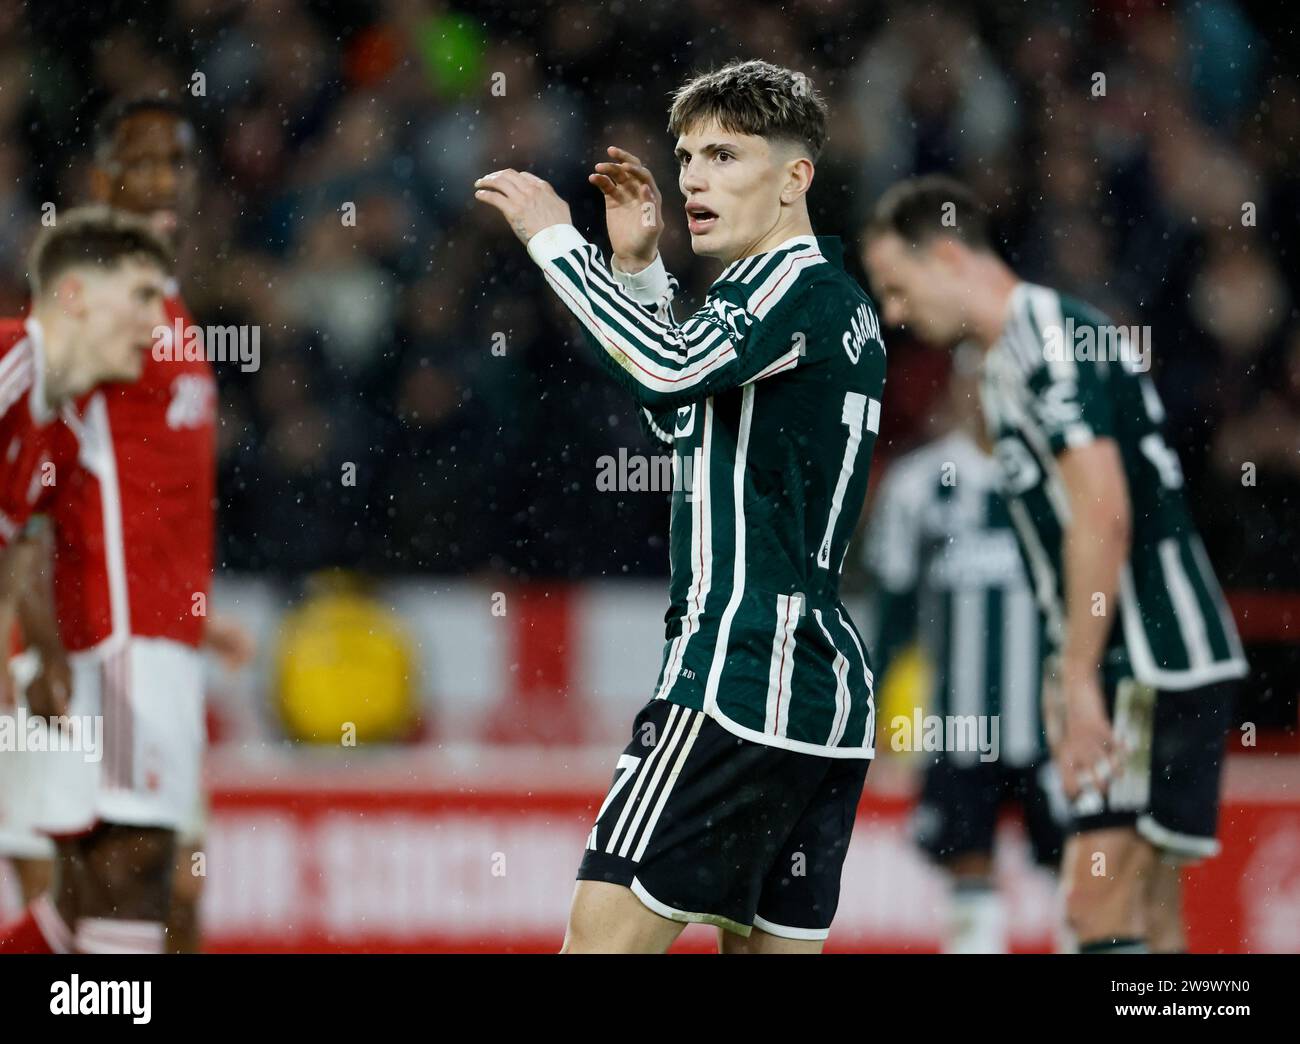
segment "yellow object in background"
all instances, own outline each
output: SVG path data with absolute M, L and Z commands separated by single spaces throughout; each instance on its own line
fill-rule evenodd
M 877 737 L 876 744 L 878 752 L 896 753 L 890 741 L 893 733 L 892 723 L 899 715 L 911 722 L 918 706 L 924 715 L 928 710 L 928 700 L 932 684 L 932 669 L 919 644 L 913 643 L 895 657 L 880 687 L 877 703 Z
M 414 661 L 408 636 L 398 617 L 369 594 L 363 579 L 338 570 L 312 577 L 304 602 L 285 615 L 276 652 L 275 697 L 280 716 L 290 737 L 319 744 L 345 745 L 402 740 L 410 735 L 418 713 Z

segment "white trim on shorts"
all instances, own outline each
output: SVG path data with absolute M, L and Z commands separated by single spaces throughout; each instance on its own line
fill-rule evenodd
M 1181 861 L 1194 861 L 1217 856 L 1222 848 L 1217 838 L 1185 834 L 1170 830 L 1157 822 L 1149 812 L 1143 812 L 1137 817 L 1136 826 L 1137 833 L 1155 846 L 1176 857 Z
M 816 929 L 798 928 L 776 924 L 756 914 L 753 926 L 770 935 L 786 939 L 808 941 L 823 941 L 828 939 L 830 928 Z
M 745 937 L 750 935 L 752 928 L 721 915 L 683 911 L 670 906 L 653 897 L 635 876 L 628 887 L 648 909 L 662 917 L 678 922 L 711 924 Z

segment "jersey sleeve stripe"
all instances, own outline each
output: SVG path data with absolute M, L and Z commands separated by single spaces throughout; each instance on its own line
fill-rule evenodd
M 645 376 L 637 378 L 638 382 L 657 391 L 676 391 L 700 382 L 710 372 L 735 357 L 735 347 L 727 340 L 692 369 L 667 376 L 663 374 L 672 372 L 639 354 L 631 344 L 625 341 L 619 344 L 613 330 L 596 316 L 590 306 L 589 300 L 574 293 L 564 280 L 550 274 L 548 268 L 547 279 L 575 314 L 615 361 L 627 368 L 634 368 Z

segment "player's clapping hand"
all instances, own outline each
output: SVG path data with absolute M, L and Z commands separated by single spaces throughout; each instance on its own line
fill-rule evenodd
M 504 215 L 515 234 L 526 245 L 533 235 L 552 225 L 572 223 L 569 206 L 556 193 L 550 184 L 530 173 L 507 169 L 497 171 L 475 181 L 475 198 L 496 208 Z
M 613 162 L 598 162 L 588 180 L 604 195 L 607 229 L 612 253 L 618 267 L 624 271 L 638 271 L 651 263 L 658 253 L 658 242 L 663 231 L 662 198 L 652 174 L 635 155 L 611 145 L 607 150 Z

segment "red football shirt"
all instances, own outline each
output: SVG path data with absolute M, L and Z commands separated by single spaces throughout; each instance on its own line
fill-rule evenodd
M 216 387 L 211 364 L 204 358 L 160 360 L 150 351 L 138 382 L 103 384 L 63 414 L 75 437 L 78 465 L 45 503 L 55 525 L 56 553 L 54 579 L 56 608 L 64 644 L 71 651 L 86 650 L 113 636 L 161 637 L 197 647 L 201 642 L 213 567 L 215 471 Z M 166 300 L 167 322 L 189 325 L 194 321 L 178 296 Z
M 55 487 L 60 476 L 54 434 L 61 427 L 54 412 L 45 401 L 43 375 L 44 365 L 40 326 L 34 319 L 0 319 L 0 549 L 7 547 L 20 533 L 46 492 Z

